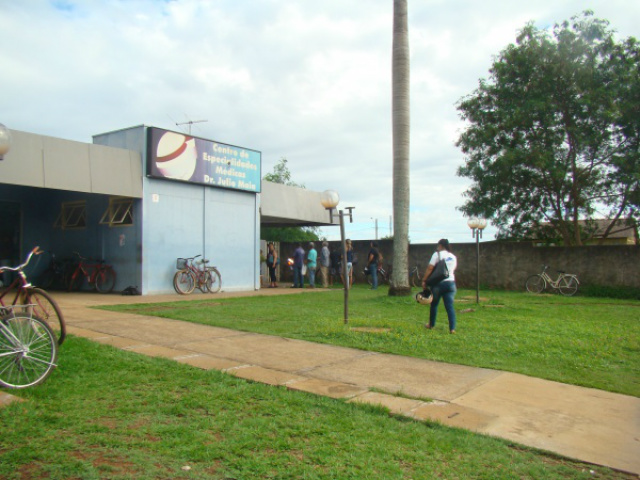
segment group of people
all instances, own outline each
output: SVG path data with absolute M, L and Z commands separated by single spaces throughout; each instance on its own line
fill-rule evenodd
M 309 251 L 306 253 L 301 243 L 298 244 L 293 256 L 293 288 L 304 288 L 304 273 L 305 267 L 308 274 L 309 288 L 316 288 L 316 275 L 318 271 L 322 281 L 322 287 L 326 288 L 333 283 L 333 278 L 338 275 L 340 264 L 342 258 L 338 251 L 330 251 L 328 242 L 324 241 L 319 255 L 316 249 L 314 241 L 309 243 Z M 347 266 L 352 265 L 353 253 L 353 248 L 350 240 L 347 240 Z M 352 284 L 352 277 L 349 273 L 350 284 Z
M 351 240 L 346 239 L 347 253 L 347 284 L 341 272 L 340 265 L 342 257 L 339 252 L 329 250 L 328 242 L 323 242 L 319 257 L 314 242 L 309 243 L 309 252 L 304 251 L 301 243 L 298 244 L 293 257 L 294 288 L 304 288 L 304 276 L 303 272 L 305 265 L 308 273 L 310 287 L 315 288 L 316 271 L 321 272 L 323 288 L 327 288 L 331 282 L 332 278 L 339 273 L 344 284 L 350 288 L 353 284 L 354 251 Z M 435 285 L 431 287 L 432 300 L 430 306 L 429 322 L 424 326 L 429 330 L 433 329 L 436 324 L 438 306 L 442 298 L 447 313 L 450 333 L 456 334 L 456 316 L 453 304 L 457 290 L 454 273 L 457 267 L 457 258 L 451 251 L 449 241 L 442 238 L 438 243 L 423 277 L 422 286 L 426 289 L 428 280 L 438 261 L 444 260 L 448 268 L 449 276 Z M 372 281 L 371 289 L 377 289 L 378 285 L 377 276 L 378 267 L 381 261 L 381 256 L 376 242 L 371 242 L 367 260 L 367 268 Z M 271 288 L 277 287 L 276 276 L 276 267 L 279 262 L 277 253 L 273 243 L 268 243 L 267 262 Z

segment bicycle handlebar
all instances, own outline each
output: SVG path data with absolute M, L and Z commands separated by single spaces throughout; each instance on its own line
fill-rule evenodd
M 40 250 L 39 246 L 35 246 L 28 254 L 24 263 L 15 267 L 10 267 L 6 266 L 4 267 L 0 267 L 0 272 L 7 271 L 14 271 L 18 272 L 23 270 L 27 266 L 31 259 L 34 254 L 37 255 L 44 253 L 44 251 Z

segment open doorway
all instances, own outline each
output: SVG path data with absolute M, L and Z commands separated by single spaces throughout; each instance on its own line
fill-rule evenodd
M 5 266 L 14 266 L 19 262 L 20 256 L 21 216 L 21 206 L 19 202 L 0 201 L 0 265 Z M 0 280 L 5 284 L 10 281 L 9 272 L 3 275 L 7 277 L 0 276 Z

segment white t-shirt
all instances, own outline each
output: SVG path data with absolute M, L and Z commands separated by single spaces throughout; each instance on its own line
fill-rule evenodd
M 454 272 L 457 266 L 457 258 L 451 253 L 445 250 L 445 251 L 438 252 L 436 251 L 431 258 L 429 265 L 435 266 L 440 259 L 444 259 L 448 268 L 449 272 L 449 277 L 442 281 L 455 281 L 455 277 Z

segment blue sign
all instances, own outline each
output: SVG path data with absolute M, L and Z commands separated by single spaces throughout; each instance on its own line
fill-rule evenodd
M 253 150 L 199 138 L 184 134 L 151 127 L 148 131 L 147 160 L 147 173 L 149 177 L 175 180 L 204 185 L 259 193 L 261 189 L 261 152 Z

